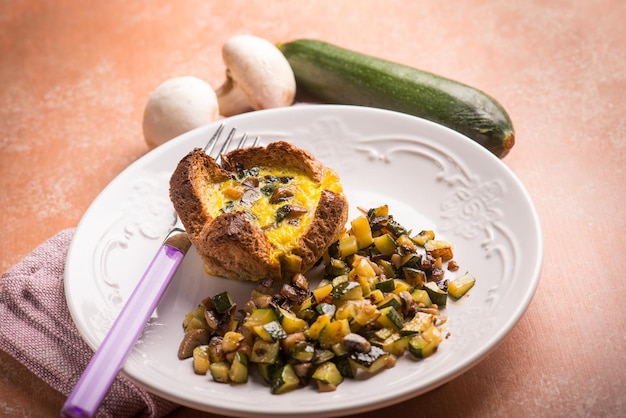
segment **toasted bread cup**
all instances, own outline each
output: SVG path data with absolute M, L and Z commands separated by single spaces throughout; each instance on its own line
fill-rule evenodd
M 280 141 L 271 143 L 265 147 L 255 147 L 236 150 L 222 156 L 222 166 L 200 149 L 193 150 L 180 161 L 170 180 L 170 197 L 191 241 L 200 255 L 208 273 L 230 279 L 256 281 L 268 278 L 277 281 L 290 280 L 294 274 L 308 271 L 343 230 L 347 221 L 348 203 L 336 173 L 305 151 L 286 142 Z

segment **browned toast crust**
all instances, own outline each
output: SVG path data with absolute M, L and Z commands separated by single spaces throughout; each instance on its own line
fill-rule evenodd
M 214 219 L 209 213 L 204 191 L 209 184 L 223 181 L 234 175 L 237 169 L 257 167 L 286 168 L 299 171 L 318 183 L 324 178 L 326 167 L 309 153 L 286 142 L 278 141 L 263 147 L 246 148 L 230 152 L 222 157 L 222 167 L 218 164 L 201 149 L 194 149 L 180 161 L 170 180 L 170 197 L 191 241 L 201 256 L 207 270 L 212 274 L 232 279 L 257 281 L 267 278 L 278 280 L 289 280 L 295 273 L 308 271 L 323 254 L 325 250 L 338 236 L 345 226 L 348 214 L 348 202 L 343 194 L 323 189 L 316 208 L 308 208 L 314 211 L 314 218 L 301 237 L 293 237 L 299 243 L 286 260 L 270 260 L 271 244 L 266 235 L 259 227 L 250 222 L 243 212 L 222 213 Z

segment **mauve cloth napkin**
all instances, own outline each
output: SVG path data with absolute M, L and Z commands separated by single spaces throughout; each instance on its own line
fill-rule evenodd
M 42 244 L 23 260 L 2 275 L 0 283 L 0 348 L 9 354 L 57 390 L 68 396 L 94 353 L 82 339 L 72 320 L 66 303 L 63 282 L 66 254 L 75 229 L 65 229 Z M 114 382 L 97 415 L 99 417 L 158 417 L 166 415 L 178 406 L 148 392 L 120 374 Z

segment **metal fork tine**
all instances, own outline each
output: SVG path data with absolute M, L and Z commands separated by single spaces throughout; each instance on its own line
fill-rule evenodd
M 244 145 L 247 140 L 248 136 L 247 133 L 244 133 L 241 138 L 238 144 L 237 149 L 241 149 Z
M 224 124 L 220 124 L 218 128 L 210 139 L 205 146 L 204 149 L 207 154 L 211 155 L 216 143 L 224 128 Z
M 235 134 L 236 130 L 236 128 L 232 128 L 228 136 L 220 149 L 219 153 L 218 153 L 217 157 L 215 157 L 216 162 L 219 162 L 222 155 L 223 154 L 227 151 L 230 144 Z
M 224 124 L 220 124 L 219 126 L 204 148 L 205 151 L 208 155 L 213 156 L 213 152 L 218 141 L 221 135 L 224 128 Z M 236 132 L 236 128 L 232 128 L 230 131 L 228 136 L 222 145 L 216 157 L 214 157 L 217 163 L 220 160 L 222 155 L 227 152 Z M 241 137 L 236 148 L 236 149 L 240 149 L 246 146 L 246 143 L 248 139 L 248 134 L 244 132 Z M 260 137 L 256 135 L 251 146 L 256 147 L 260 141 Z

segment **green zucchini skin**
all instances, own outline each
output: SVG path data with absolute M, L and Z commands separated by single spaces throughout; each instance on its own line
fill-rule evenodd
M 514 129 L 509 115 L 495 99 L 475 88 L 431 73 L 346 49 L 321 41 L 306 39 L 301 39 L 277 45 L 291 66 L 295 75 L 298 93 L 324 103 L 359 105 L 393 110 L 417 116 L 443 125 L 461 133 L 483 146 L 501 159 L 508 153 L 515 143 Z

